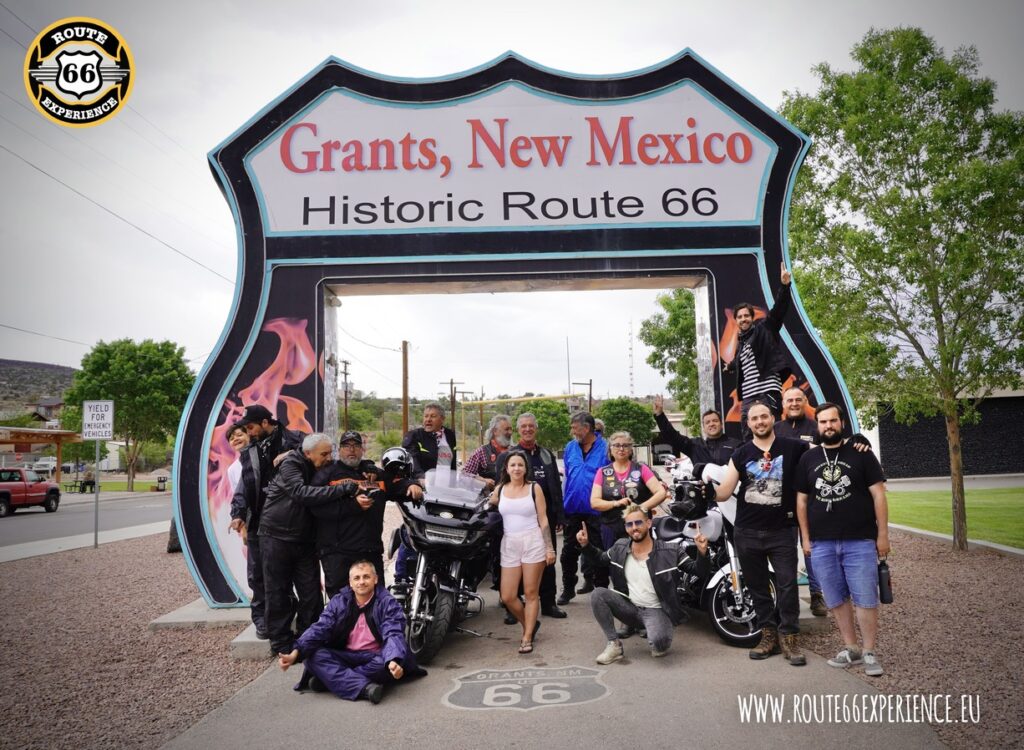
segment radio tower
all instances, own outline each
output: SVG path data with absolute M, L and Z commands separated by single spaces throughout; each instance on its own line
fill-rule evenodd
M 635 398 L 634 377 L 634 362 L 633 339 L 633 333 L 632 318 L 629 321 L 628 347 L 629 365 L 628 363 L 629 385 L 629 393 L 631 398 Z

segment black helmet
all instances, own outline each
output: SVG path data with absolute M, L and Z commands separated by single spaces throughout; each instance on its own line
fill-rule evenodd
M 696 518 L 700 518 L 707 514 L 708 505 L 701 484 L 696 482 L 685 481 L 676 485 L 674 501 L 670 504 L 670 511 L 672 515 L 678 518 L 691 520 Z
M 391 479 L 402 478 L 410 478 L 412 471 L 412 458 L 408 451 L 401 447 L 393 447 L 386 450 L 383 454 L 381 460 L 381 465 L 387 478 Z

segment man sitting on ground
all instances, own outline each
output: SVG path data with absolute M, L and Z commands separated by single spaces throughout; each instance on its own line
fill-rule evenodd
M 408 651 L 404 635 L 405 617 L 401 606 L 379 582 L 373 562 L 362 560 L 351 565 L 348 585 L 332 598 L 318 620 L 298 639 L 291 653 L 279 655 L 279 668 L 286 670 L 300 660 L 304 663 L 305 671 L 295 690 L 311 689 L 316 692 L 330 692 L 340 698 L 351 700 L 365 699 L 376 705 L 382 699 L 383 683 L 426 675 L 426 671 L 417 666 L 413 654 Z
M 593 564 L 609 567 L 612 588 L 596 587 L 591 596 L 592 611 L 607 640 L 606 648 L 595 660 L 600 664 L 609 664 L 623 658 L 624 651 L 612 618 L 617 618 L 628 627 L 646 631 L 652 657 L 662 657 L 668 652 L 673 638 L 673 628 L 686 618 L 677 595 L 680 569 L 704 579 L 708 576 L 707 539 L 700 533 L 695 539 L 699 554 L 696 561 L 690 558 L 683 545 L 668 545 L 650 536 L 651 522 L 648 511 L 639 505 L 629 504 L 623 514 L 628 539 L 619 539 L 606 552 L 590 546 L 587 525 L 581 522 L 576 538 L 586 556 Z

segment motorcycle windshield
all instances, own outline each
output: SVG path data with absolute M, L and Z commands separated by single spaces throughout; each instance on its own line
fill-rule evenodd
M 425 491 L 426 498 L 429 502 L 451 505 L 468 509 L 476 509 L 488 499 L 485 493 L 486 484 L 482 479 L 443 467 L 439 469 L 432 469 L 426 472 L 425 479 L 426 486 Z

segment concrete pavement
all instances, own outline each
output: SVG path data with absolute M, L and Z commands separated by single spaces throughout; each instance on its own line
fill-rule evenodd
M 544 619 L 532 656 L 517 655 L 519 629 L 502 623 L 494 592 L 487 591 L 488 605 L 481 616 L 465 623 L 485 637 L 451 633 L 426 678 L 387 689 L 382 705 L 342 701 L 328 694 L 296 693 L 291 688 L 302 672 L 298 667 L 283 673 L 275 666 L 164 747 L 168 750 L 214 747 L 223 750 L 251 748 L 254 737 L 265 747 L 335 748 L 340 747 L 497 748 L 533 747 L 558 748 L 672 747 L 743 748 L 842 747 L 846 750 L 881 747 L 938 748 L 942 745 L 929 725 L 876 721 L 857 723 L 828 718 L 828 706 L 863 700 L 885 700 L 871 685 L 809 653 L 807 667 L 791 667 L 779 655 L 761 663 L 750 660 L 746 651 L 722 644 L 702 614 L 676 629 L 672 652 L 663 659 L 651 659 L 645 642 L 634 636 L 625 642 L 626 660 L 602 668 L 593 660 L 604 644 L 585 597 L 577 597 L 567 608 L 571 616 L 564 620 Z M 782 702 L 779 719 L 742 719 L 740 702 L 752 696 Z

